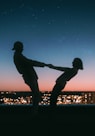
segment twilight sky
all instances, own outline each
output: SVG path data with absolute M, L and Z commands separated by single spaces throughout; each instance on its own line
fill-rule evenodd
M 75 57 L 80 57 L 83 61 L 84 66 L 84 70 L 80 70 L 76 77 L 73 78 L 69 81 L 64 90 L 66 91 L 70 90 L 71 91 L 95 91 L 95 4 L 94 0 L 14 0 L 0 0 L 0 64 L 0 91 L 21 91 L 25 90 L 30 91 L 30 89 L 24 82 L 21 76 L 17 71 L 14 65 L 13 60 L 13 51 L 11 50 L 14 42 L 18 40 L 23 42 L 24 46 L 24 50 L 23 53 L 26 57 L 43 62 L 53 64 L 57 66 L 72 67 L 72 62 Z M 56 79 L 62 72 L 48 68 L 49 67 L 39 68 L 35 68 L 35 69 L 39 77 L 39 86 L 41 91 L 51 91 Z

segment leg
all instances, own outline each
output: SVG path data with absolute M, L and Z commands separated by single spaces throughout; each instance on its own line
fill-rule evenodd
M 50 106 L 55 107 L 56 106 L 57 98 L 60 92 L 59 88 L 60 87 L 56 84 L 53 89 L 51 93 L 50 102 Z
M 66 83 L 65 83 L 62 85 L 61 85 L 57 83 L 56 83 L 51 94 L 50 101 L 50 106 L 55 107 L 56 105 L 58 96 L 61 91 L 65 86 Z
M 38 105 L 41 99 L 41 96 L 39 90 L 37 79 L 33 79 L 35 80 L 31 79 L 31 75 L 23 75 L 23 78 L 25 82 L 30 88 L 32 92 L 32 96 L 33 106 L 33 111 L 36 112 L 38 111 Z
M 32 95 L 33 105 L 33 109 L 35 113 L 38 111 L 39 101 L 40 103 L 41 97 L 39 90 L 38 83 L 37 81 L 33 81 L 31 86 L 30 87 L 32 91 Z

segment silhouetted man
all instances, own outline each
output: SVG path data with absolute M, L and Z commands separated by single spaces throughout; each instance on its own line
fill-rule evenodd
M 41 99 L 41 98 L 38 85 L 38 77 L 33 67 L 35 66 L 36 67 L 43 67 L 47 64 L 40 62 L 29 59 L 22 55 L 24 54 L 22 54 L 23 48 L 23 43 L 19 41 L 16 41 L 14 44 L 14 46 L 12 50 L 15 50 L 14 57 L 14 63 L 19 73 L 23 75 L 22 76 L 25 82 L 30 88 L 32 90 L 32 94 L 33 106 L 34 112 L 35 114 L 38 110 L 38 105 Z

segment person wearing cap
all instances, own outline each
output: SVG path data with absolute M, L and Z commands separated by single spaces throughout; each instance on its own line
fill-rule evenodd
M 23 43 L 19 41 L 16 41 L 14 44 L 14 46 L 12 50 L 16 51 L 14 53 L 14 58 L 13 56 L 14 63 L 17 69 L 17 70 L 22 76 L 25 82 L 30 88 L 32 92 L 32 96 L 33 108 L 34 113 L 37 113 L 38 111 L 38 106 L 41 99 L 41 97 L 38 84 L 38 77 L 34 68 L 35 67 L 42 67 L 46 66 L 46 64 L 41 62 L 36 61 L 31 59 L 29 59 L 22 55 L 24 54 L 22 54 L 23 48 Z
M 59 76 L 56 81 L 56 84 L 55 84 L 51 93 L 50 101 L 50 105 L 53 109 L 56 105 L 58 96 L 60 93 L 65 87 L 68 81 L 74 77 L 78 73 L 79 69 L 82 70 L 83 70 L 83 63 L 81 59 L 79 58 L 74 58 L 73 63 L 72 61 L 72 66 L 74 67 L 70 68 L 66 67 L 55 66 L 51 64 L 49 65 L 48 66 L 53 69 L 59 70 L 65 72 Z

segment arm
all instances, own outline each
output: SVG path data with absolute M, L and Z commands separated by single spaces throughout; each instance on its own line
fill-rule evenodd
M 31 66 L 42 67 L 46 66 L 48 64 L 46 64 L 42 62 L 37 61 L 35 60 L 29 59 L 26 57 L 22 55 L 21 54 L 20 58 L 23 63 Z
M 62 71 L 65 71 L 69 69 L 70 68 L 65 67 L 61 67 L 52 65 L 53 64 L 50 64 L 46 65 L 50 68 Z
M 46 64 L 45 63 L 33 60 L 31 60 L 32 65 L 34 66 L 43 67 L 48 65 Z

